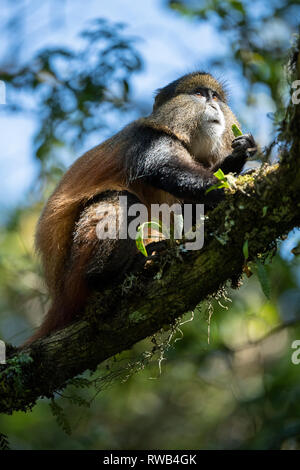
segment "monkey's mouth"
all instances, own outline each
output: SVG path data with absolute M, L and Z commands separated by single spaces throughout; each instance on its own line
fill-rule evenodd
M 221 124 L 221 121 L 219 117 L 217 112 L 212 112 L 209 110 L 210 112 L 207 113 L 206 120 L 211 124 Z

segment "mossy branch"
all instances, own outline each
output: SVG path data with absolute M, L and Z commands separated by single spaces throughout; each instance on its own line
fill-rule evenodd
M 267 253 L 274 248 L 278 239 L 300 224 L 300 106 L 290 104 L 281 137 L 288 145 L 283 152 L 280 164 L 271 166 L 265 165 L 253 174 L 238 177 L 236 190 L 227 196 L 226 200 L 210 213 L 205 228 L 205 244 L 201 251 L 181 252 L 174 248 L 159 254 L 138 273 L 128 277 L 126 282 L 109 288 L 102 292 L 95 292 L 91 298 L 83 318 L 70 326 L 20 351 L 14 352 L 6 365 L 0 367 L 0 412 L 11 413 L 15 410 L 26 410 L 31 408 L 39 397 L 52 397 L 55 391 L 63 389 L 72 378 L 88 369 L 93 370 L 104 360 L 131 347 L 140 340 L 156 332 L 166 325 L 171 325 L 178 317 L 191 310 L 209 295 L 217 292 L 229 280 L 235 285 L 242 274 L 245 261 L 245 241 L 248 240 L 247 247 L 248 261 Z

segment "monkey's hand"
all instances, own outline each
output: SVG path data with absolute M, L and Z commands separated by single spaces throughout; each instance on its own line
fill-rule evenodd
M 233 156 L 245 155 L 247 160 L 247 158 L 251 158 L 255 154 L 257 150 L 257 146 L 252 134 L 245 134 L 235 138 L 232 143 L 233 152 L 232 155 Z
M 240 173 L 247 159 L 253 157 L 257 150 L 257 146 L 255 140 L 251 134 L 245 134 L 235 138 L 232 143 L 233 152 L 224 160 L 220 167 L 225 174 L 231 172 L 236 173 Z

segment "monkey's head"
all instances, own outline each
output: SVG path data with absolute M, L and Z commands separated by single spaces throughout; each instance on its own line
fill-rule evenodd
M 205 165 L 210 166 L 226 157 L 231 151 L 231 144 L 234 137 L 231 126 L 235 124 L 239 127 L 238 120 L 228 106 L 226 93 L 222 84 L 209 73 L 201 72 L 195 72 L 186 75 L 172 82 L 157 92 L 151 118 L 177 136 L 187 145 L 192 155 L 199 161 Z

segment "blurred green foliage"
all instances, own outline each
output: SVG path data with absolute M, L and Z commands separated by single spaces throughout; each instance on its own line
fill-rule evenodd
M 7 108 L 14 112 L 26 110 L 28 106 L 26 102 L 22 105 L 22 96 L 17 90 L 33 97 L 35 105 L 33 111 L 38 117 L 39 125 L 34 138 L 34 155 L 40 161 L 42 174 L 51 177 L 51 173 L 56 172 L 60 173 L 61 165 L 59 149 L 63 147 L 75 149 L 82 148 L 85 139 L 94 132 L 99 132 L 107 126 L 107 117 L 113 112 L 124 112 L 129 110 L 130 80 L 132 74 L 141 69 L 142 64 L 140 56 L 133 46 L 134 39 L 124 33 L 125 26 L 120 23 L 112 24 L 103 19 L 97 19 L 91 24 L 89 29 L 81 33 L 82 45 L 79 50 L 63 48 L 46 48 L 38 52 L 24 65 L 18 66 L 14 65 L 0 73 L 0 78 L 15 92 L 15 97 Z
M 244 285 L 237 291 L 228 290 L 230 301 L 221 295 L 196 308 L 193 321 L 181 325 L 169 344 L 159 342 L 169 334 L 163 331 L 155 340 L 146 340 L 101 366 L 94 376 L 85 375 L 85 380 L 95 380 L 95 388 L 82 387 L 75 382 L 51 403 L 42 399 L 30 414 L 21 412 L 0 416 L 0 431 L 9 436 L 10 446 L 15 449 L 145 449 L 249 448 L 253 449 L 300 448 L 300 393 L 299 378 L 300 366 L 292 363 L 292 342 L 300 337 L 300 280 L 299 257 L 289 254 L 299 236 L 292 234 L 269 264 L 263 268 L 258 267 L 259 275 L 244 279 Z M 1 70 L 0 78 L 7 81 L 16 97 L 10 112 L 23 112 L 27 105 L 22 103 L 23 94 L 30 97 L 40 121 L 33 143 L 34 154 L 40 165 L 39 181 L 22 206 L 12 212 L 2 227 L 0 238 L 0 338 L 18 345 L 30 334 L 32 326 L 38 324 L 47 307 L 48 299 L 39 265 L 33 250 L 34 227 L 45 198 L 64 169 L 63 149 L 80 147 L 89 135 L 109 125 L 111 112 L 129 112 L 131 105 L 131 80 L 143 62 L 122 26 L 99 20 L 83 33 L 81 49 L 44 49 L 22 66 Z M 254 84 L 261 83 L 268 88 L 275 103 L 280 109 L 283 103 L 281 91 L 282 69 L 289 42 L 285 35 L 262 39 L 269 27 L 276 33 L 274 21 L 292 28 L 294 2 L 259 2 L 206 0 L 201 2 L 172 1 L 168 4 L 178 12 L 189 17 L 213 22 L 231 41 L 232 47 L 226 60 L 240 67 L 249 84 L 248 95 L 251 99 Z M 155 347 L 156 352 L 149 363 L 137 362 Z M 181 321 L 191 320 L 191 311 Z M 1 442 L 6 445 L 5 438 L 0 436 Z

